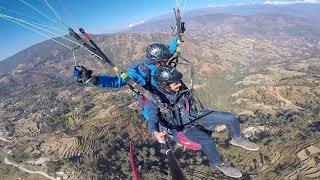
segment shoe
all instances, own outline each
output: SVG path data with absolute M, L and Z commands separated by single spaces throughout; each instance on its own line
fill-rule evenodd
M 254 143 L 249 141 L 248 139 L 242 137 L 240 138 L 232 138 L 230 142 L 230 144 L 241 147 L 248 150 L 252 151 L 256 151 L 259 150 L 259 146 L 258 145 Z
M 187 149 L 189 149 L 197 151 L 201 149 L 201 145 L 200 144 L 193 141 L 192 141 L 183 135 L 183 133 L 179 132 L 178 131 L 177 136 L 178 136 L 177 141 L 181 146 Z
M 214 166 L 218 169 L 224 174 L 227 176 L 235 178 L 239 178 L 242 177 L 242 173 L 237 169 L 230 166 L 224 163 L 223 163 L 219 165 Z

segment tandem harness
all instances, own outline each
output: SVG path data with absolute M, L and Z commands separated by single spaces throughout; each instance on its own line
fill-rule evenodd
M 142 103 L 141 105 L 138 101 L 136 102 L 134 102 L 129 105 L 130 108 L 136 110 L 141 111 L 146 104 L 147 106 L 148 100 L 144 95 L 138 92 L 133 88 L 130 86 L 129 86 L 132 91 L 138 96 Z M 144 86 L 142 87 L 144 88 L 152 93 L 154 88 L 152 87 L 151 80 L 151 74 L 150 69 L 142 64 L 138 66 L 145 74 L 146 72 L 146 82 Z
M 196 150 L 200 150 L 202 146 L 198 143 L 187 138 L 187 137 L 183 134 L 187 132 L 192 128 L 197 125 L 196 121 L 201 118 L 213 112 L 213 111 L 204 112 L 199 114 L 198 116 L 194 117 L 189 114 L 191 120 L 187 123 L 183 124 L 181 118 L 180 118 L 178 113 L 180 113 L 179 109 L 179 105 L 175 105 L 176 107 L 177 108 L 172 107 L 173 115 L 170 122 L 169 123 L 168 118 L 164 118 L 162 113 L 160 111 L 159 114 L 160 120 L 159 124 L 160 128 L 161 131 L 165 131 L 176 143 L 187 149 Z M 190 103 L 187 98 L 184 105 L 186 113 L 189 113 L 191 107 Z

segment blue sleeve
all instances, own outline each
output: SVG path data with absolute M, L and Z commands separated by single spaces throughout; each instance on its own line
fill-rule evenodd
M 120 77 L 114 76 L 116 77 L 102 76 L 96 76 L 96 81 L 95 85 L 98 86 L 102 87 L 115 88 L 119 88 L 126 85 L 128 84 Z M 138 74 L 138 67 L 137 67 L 130 69 L 127 73 L 130 78 L 141 85 L 144 85 L 145 82 L 143 77 L 140 77 L 142 76 Z
M 158 113 L 159 111 L 158 106 L 150 101 L 148 101 L 148 102 L 144 107 L 143 112 L 147 121 L 148 127 L 149 132 L 159 131 L 159 123 L 158 125 L 159 118 Z
M 137 66 L 131 69 L 127 72 L 128 76 L 134 81 L 140 85 L 143 86 L 146 84 L 146 80 L 145 77 L 143 77 L 139 71 L 140 71 L 139 68 L 139 66 Z
M 176 51 L 176 50 L 179 45 L 179 40 L 177 36 L 176 38 L 174 38 L 169 46 L 170 54 L 173 55 Z
M 96 76 L 96 80 L 95 84 L 96 86 L 112 88 L 119 88 L 126 85 L 128 84 L 120 77 L 116 77 L 102 76 Z

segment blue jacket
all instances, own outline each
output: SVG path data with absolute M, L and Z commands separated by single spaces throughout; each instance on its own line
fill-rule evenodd
M 142 69 L 143 67 L 142 66 L 146 67 L 149 69 L 151 77 L 151 84 L 153 89 L 158 89 L 158 87 L 153 78 L 154 75 L 156 71 L 156 67 L 152 64 L 143 63 L 141 64 L 136 66 L 129 70 L 127 73 L 129 77 L 142 86 L 146 86 L 147 73 Z M 157 123 L 159 119 L 158 114 L 158 112 L 155 112 L 157 108 L 156 104 L 150 103 L 146 100 L 143 99 L 143 97 L 139 97 L 137 96 L 139 103 L 142 108 L 141 112 L 144 117 L 147 121 L 148 125 L 148 128 L 150 132 L 158 131 L 158 128 Z M 95 85 L 100 87 L 117 88 L 127 85 L 127 84 L 122 78 L 117 76 L 113 77 L 107 76 L 96 76 L 96 81 Z M 169 49 L 172 56 L 175 52 L 179 44 L 178 39 L 179 38 L 174 38 L 169 47 Z

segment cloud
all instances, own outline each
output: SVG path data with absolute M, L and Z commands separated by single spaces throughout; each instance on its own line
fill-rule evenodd
M 280 5 L 295 4 L 311 4 L 320 3 L 320 0 L 300 0 L 290 1 L 286 0 L 288 1 L 265 1 L 264 4 L 275 5 Z
M 133 23 L 131 23 L 127 26 L 130 28 L 131 28 L 138 25 L 145 23 L 144 22 L 142 19 L 141 21 Z
M 208 4 L 208 7 L 215 7 L 213 8 L 218 7 L 226 7 L 228 5 L 220 5 Z
M 222 7 L 237 6 L 241 6 L 253 4 L 255 3 L 234 3 L 232 4 L 209 4 L 206 6 L 214 8 Z

